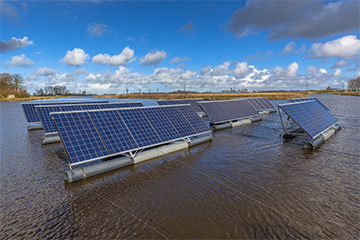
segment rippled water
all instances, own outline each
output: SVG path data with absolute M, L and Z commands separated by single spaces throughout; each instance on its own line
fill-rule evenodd
M 279 136 L 282 130 L 278 113 L 263 115 L 263 121 L 214 133 L 214 141 L 194 147 L 187 151 L 115 171 L 68 185 L 63 182 L 64 171 L 68 169 L 68 162 L 61 146 L 57 144 L 46 146 L 41 145 L 42 131 L 27 131 L 25 119 L 19 102 L 0 102 L 1 165 L 0 170 L 1 191 L 0 206 L 0 239 L 59 239 L 160 238 L 202 239 L 206 238 L 249 239 L 267 239 L 271 238 L 292 239 L 306 238 L 315 239 L 360 239 L 360 161 L 360 97 L 317 95 L 331 110 L 344 128 L 316 151 L 304 151 L 301 138 L 286 143 Z M 154 105 L 154 100 L 145 100 L 145 105 Z M 276 104 L 286 101 L 272 101 Z

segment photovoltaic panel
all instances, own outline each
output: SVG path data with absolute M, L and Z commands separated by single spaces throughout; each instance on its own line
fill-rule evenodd
M 177 107 L 173 106 L 171 106 L 162 108 L 161 109 L 172 123 L 177 131 L 183 136 L 187 136 L 192 135 L 196 133 L 194 128 L 192 126 Z
M 130 108 L 131 107 L 143 107 L 143 104 L 140 102 L 128 102 Z
M 150 123 L 142 112 L 140 108 L 136 109 L 121 109 L 117 112 L 119 112 L 121 117 L 125 123 L 135 140 L 139 146 L 140 147 L 142 147 L 155 144 L 162 142 L 162 141 L 159 136 L 154 129 L 150 127 Z
M 86 162 L 139 150 L 143 148 L 151 147 L 165 143 L 198 135 L 211 132 L 209 128 L 205 123 L 201 124 L 197 121 L 202 121 L 190 105 L 175 106 L 151 107 L 137 108 L 128 108 L 109 110 L 104 109 L 75 112 L 66 112 L 50 113 L 56 126 L 64 146 L 71 160 L 72 165 L 77 165 Z M 83 151 L 77 152 L 80 149 L 87 149 L 90 153 L 86 156 Z M 96 144 L 89 145 L 89 142 L 95 141 Z M 98 155 L 93 153 L 101 149 Z M 189 122 L 189 120 L 194 121 L 194 124 Z M 105 157 L 105 149 L 108 153 Z M 103 143 L 104 149 L 99 141 Z
M 288 102 L 297 102 L 312 101 L 316 101 L 324 108 L 328 111 L 330 111 L 330 109 L 325 105 L 317 98 L 298 98 L 294 99 L 288 99 Z
M 258 115 L 258 113 L 252 105 L 245 99 L 240 99 L 238 100 L 222 101 L 218 101 L 200 102 L 199 104 L 211 121 L 213 125 L 214 124 L 231 121 L 239 119 Z
M 284 104 L 278 105 L 288 116 L 312 138 L 316 137 L 321 133 L 337 123 L 337 119 L 335 118 L 315 100 L 310 101 L 306 101 Z
M 196 112 L 202 112 L 203 110 L 199 107 L 198 102 L 200 102 L 204 100 L 202 99 L 178 99 L 174 100 L 157 100 L 157 103 L 160 105 L 174 105 L 185 104 L 189 104 L 193 107 Z
M 95 103 L 105 103 L 109 102 L 106 100 L 100 101 L 102 100 L 98 101 L 51 101 L 41 101 L 37 102 L 23 103 L 21 104 L 24 112 L 25 117 L 28 123 L 39 123 L 40 121 L 39 117 L 36 111 L 35 106 L 55 105 L 72 104 L 76 104 Z
M 90 111 L 89 113 L 93 121 L 110 153 L 113 154 L 139 148 L 139 147 L 132 136 L 127 127 L 121 118 L 117 110 L 110 110 L 106 111 Z
M 56 126 L 64 147 L 72 163 L 75 163 L 88 160 L 89 159 L 94 159 L 105 156 L 109 154 L 88 113 L 86 112 L 69 112 L 65 114 L 57 113 L 52 113 L 52 117 L 56 123 Z
M 42 124 L 44 128 L 45 133 L 56 133 L 57 131 L 56 127 L 53 122 L 49 113 L 52 112 L 60 112 L 61 110 L 61 109 L 60 105 L 49 105 L 47 106 L 36 106 L 36 110 L 38 114 Z
M 199 133 L 208 131 L 209 129 L 209 128 L 206 124 L 190 106 L 184 105 L 182 106 L 177 106 L 177 107 L 185 117 L 195 130 L 195 133 Z
M 57 133 L 56 128 L 51 118 L 50 113 L 51 112 L 79 111 L 86 110 L 107 109 L 120 108 L 129 107 L 132 102 L 128 103 L 119 103 L 115 102 L 117 103 L 107 103 L 75 104 L 55 105 L 35 106 L 37 112 L 39 116 L 39 118 L 44 127 L 45 135 L 52 133 Z
M 271 109 L 276 110 L 276 109 L 272 103 L 271 105 L 271 103 L 267 98 L 263 97 L 259 99 L 263 102 L 263 103 L 267 109 L 267 110 Z
M 141 110 L 149 121 L 161 139 L 161 140 L 165 142 L 173 139 L 177 139 L 181 137 L 181 136 L 166 115 L 161 109 L 161 108 L 145 108 Z
M 247 98 L 247 99 L 250 103 L 256 110 L 257 111 L 274 110 L 276 111 L 275 107 L 269 102 L 269 100 L 264 97 L 261 97 L 257 98 Z

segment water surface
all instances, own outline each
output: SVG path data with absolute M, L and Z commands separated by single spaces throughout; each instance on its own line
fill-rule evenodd
M 360 98 L 351 96 L 317 95 L 320 100 L 327 105 L 344 128 L 316 151 L 304 151 L 301 137 L 286 143 L 280 136 L 282 129 L 278 113 L 263 115 L 263 121 L 214 133 L 214 141 L 194 147 L 189 150 L 137 165 L 118 170 L 71 184 L 65 184 L 63 180 L 64 171 L 68 169 L 68 160 L 60 144 L 41 145 L 42 131 L 27 131 L 25 119 L 19 102 L 0 102 L 0 148 L 1 152 L 0 173 L 1 190 L 0 207 L 0 239 L 97 239 L 122 238 L 239 239 L 267 239 L 271 238 L 292 239 L 306 238 L 315 239 L 360 239 L 360 203 L 359 199 L 360 174 L 359 153 L 360 139 Z M 155 100 L 143 100 L 145 105 L 155 105 Z M 286 101 L 271 101 L 274 105 Z

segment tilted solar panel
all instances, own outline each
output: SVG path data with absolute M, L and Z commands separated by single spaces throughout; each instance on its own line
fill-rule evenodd
M 102 100 L 98 101 L 55 101 L 37 102 L 23 103 L 21 104 L 24 112 L 25 117 L 28 123 L 39 123 L 40 121 L 39 117 L 36 111 L 35 106 L 55 105 L 74 104 L 96 103 L 105 103 L 109 102 L 106 100 L 100 101 Z
M 177 106 L 167 106 L 135 108 L 127 108 L 112 110 L 108 109 L 100 110 L 94 110 L 75 112 L 65 112 L 51 113 L 52 117 L 60 136 L 64 147 L 67 152 L 72 165 L 76 165 L 106 157 L 117 155 L 182 139 L 211 132 L 209 128 L 205 123 L 202 124 L 198 121 L 202 121 L 190 105 L 179 105 Z M 86 149 L 87 154 L 83 153 Z
M 260 97 L 258 98 L 247 98 L 247 99 L 254 108 L 258 111 L 271 110 L 275 110 L 275 108 L 269 101 L 269 100 L 264 97 Z
M 202 112 L 203 110 L 199 107 L 198 102 L 200 102 L 204 100 L 202 99 L 176 99 L 172 100 L 157 100 L 157 103 L 160 105 L 174 105 L 185 104 L 189 104 L 193 107 L 196 112 Z
M 240 99 L 238 100 L 222 101 L 218 101 L 200 102 L 199 104 L 201 108 L 202 108 L 209 118 L 211 120 L 212 124 L 216 124 L 235 120 L 247 117 L 256 116 L 259 114 L 252 105 L 245 99 Z
M 313 101 L 313 100 L 318 102 L 320 105 L 328 111 L 330 111 L 330 109 L 317 98 L 313 98 L 309 97 L 310 98 L 302 98 L 292 99 L 288 99 L 288 102 L 300 102 L 309 101 Z
M 97 130 L 92 121 L 88 112 L 67 112 L 69 113 L 57 114 L 52 114 L 52 119 L 56 122 L 56 126 L 58 131 L 64 147 L 69 157 L 73 163 L 87 160 L 88 159 L 94 159 L 105 156 L 109 154 Z
M 263 103 L 267 110 L 271 109 L 275 110 L 276 109 L 267 98 L 263 97 L 259 99 L 263 102 Z
M 132 105 L 138 106 L 139 102 L 120 103 L 116 102 L 114 103 L 107 103 L 75 104 L 55 105 L 35 106 L 37 112 L 40 120 L 43 125 L 45 133 L 45 135 L 50 134 L 56 133 L 57 132 L 54 123 L 51 118 L 50 113 L 51 112 L 55 112 L 76 111 L 89 110 L 104 109 L 123 108 L 127 108 L 131 106 Z M 142 105 L 141 101 L 139 105 Z
M 57 130 L 53 122 L 49 113 L 52 112 L 60 112 L 61 110 L 61 109 L 60 105 L 50 105 L 48 106 L 36 106 L 36 110 L 39 116 L 39 118 L 44 128 L 45 133 L 56 133 L 57 131 Z
M 94 123 L 96 128 L 99 132 L 102 138 L 110 153 L 110 154 L 114 154 L 119 152 L 123 152 L 130 149 L 135 149 L 139 148 L 139 147 L 130 133 L 127 127 L 124 122 L 121 118 L 117 110 L 108 110 L 106 111 L 90 111 L 89 113 Z
M 310 101 L 304 101 L 278 105 L 297 125 L 301 128 L 312 138 L 314 138 L 337 123 L 338 123 L 337 119 L 335 118 L 315 100 Z

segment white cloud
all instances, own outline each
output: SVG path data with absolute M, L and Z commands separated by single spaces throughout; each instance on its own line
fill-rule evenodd
M 110 33 L 111 31 L 107 28 L 109 28 L 108 25 L 101 23 L 92 23 L 94 24 L 89 24 L 88 31 L 87 29 L 88 34 L 92 37 L 100 37 L 105 33 Z
M 161 51 L 157 50 L 150 52 L 145 55 L 140 61 L 141 64 L 144 65 L 148 65 L 146 66 L 152 65 L 156 66 L 160 64 L 161 63 L 163 59 L 167 57 L 167 55 L 166 51 L 162 50 Z
M 86 52 L 82 49 L 78 48 L 74 48 L 74 50 L 72 51 L 67 51 L 67 52 L 64 58 L 60 60 L 62 62 L 68 65 L 75 66 L 80 66 L 86 62 L 89 58 L 89 55 L 85 53 Z
M 172 63 L 177 63 L 191 61 L 191 59 L 187 57 L 178 57 L 180 56 L 172 58 L 169 62 Z
M 7 42 L 5 41 L 0 41 L 0 52 L 10 51 L 13 50 L 24 47 L 28 45 L 33 45 L 34 43 L 33 41 L 29 41 L 27 36 L 26 36 L 21 39 L 22 38 L 14 38 L 16 37 L 11 38 L 11 40 Z
M 14 56 L 12 57 L 10 62 L 6 62 L 5 65 L 5 66 L 12 67 L 29 67 L 33 65 L 34 63 L 33 61 L 25 56 L 25 54 L 21 54 L 20 56 Z
M 284 55 L 288 55 L 290 54 L 295 50 L 296 46 L 296 42 L 292 41 L 290 42 L 286 45 L 282 51 L 283 56 Z
M 40 68 L 35 72 L 34 73 L 35 75 L 40 76 L 49 76 L 54 75 L 60 72 L 46 67 L 42 67 L 44 68 Z
M 309 57 L 314 58 L 333 58 L 331 57 L 339 58 L 352 59 L 356 59 L 360 58 L 360 41 L 356 35 L 349 35 L 324 43 L 316 43 L 311 46 L 309 53 Z
M 134 54 L 134 50 L 129 48 L 128 46 L 126 47 L 125 47 L 121 53 L 117 55 L 111 56 L 107 54 L 99 54 L 93 57 L 92 60 L 92 61 L 97 63 L 99 64 L 117 66 L 126 66 L 129 62 L 133 60 Z

